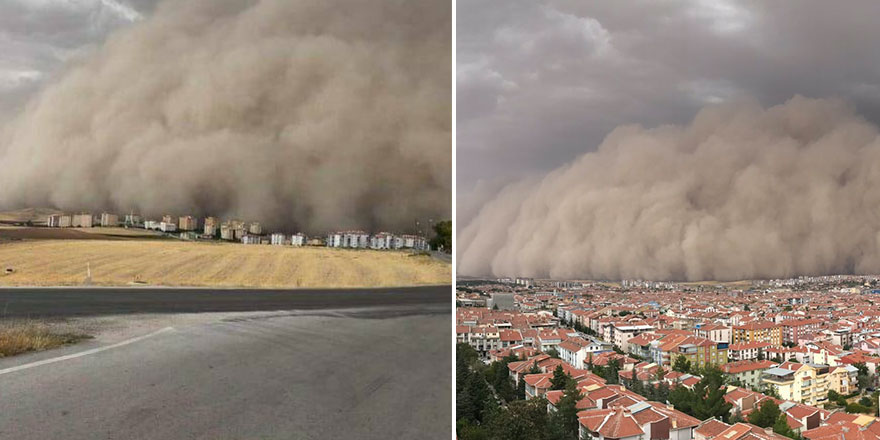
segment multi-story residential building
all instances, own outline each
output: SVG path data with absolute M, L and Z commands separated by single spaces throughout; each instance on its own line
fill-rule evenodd
M 93 226 L 93 218 L 92 214 L 88 213 L 84 213 L 80 214 L 74 214 L 72 217 L 72 227 L 78 227 L 89 228 Z
M 694 329 L 695 335 L 704 338 L 717 342 L 722 342 L 731 343 L 731 328 L 723 325 L 711 323 L 712 324 L 697 324 Z
M 305 235 L 301 233 L 296 233 L 298 234 L 293 234 L 290 239 L 290 244 L 293 246 L 302 246 L 304 245 L 306 240 L 306 236 Z
M 788 320 L 780 322 L 783 332 L 783 342 L 786 343 L 797 344 L 802 336 L 806 334 L 810 334 L 818 331 L 823 322 L 818 319 L 799 319 L 797 320 Z
M 728 345 L 728 353 L 730 361 L 755 360 L 760 358 L 765 348 L 770 347 L 770 344 L 761 342 L 742 342 Z
M 654 330 L 654 327 L 649 325 L 637 325 L 615 324 L 612 331 L 613 337 L 611 341 L 623 351 L 628 353 L 628 342 L 630 339 L 643 333 L 649 332 Z
M 718 343 L 696 336 L 676 334 L 671 334 L 651 343 L 651 360 L 660 365 L 671 365 L 677 357 L 684 356 L 694 366 L 703 367 L 710 365 L 722 365 L 728 362 L 727 343 Z
M 193 231 L 197 229 L 197 219 L 192 216 L 185 216 L 179 217 L 178 226 L 179 230 L 184 231 Z
M 776 367 L 765 370 L 762 379 L 762 383 L 775 389 L 783 400 L 790 400 L 809 405 L 823 407 L 827 400 L 828 391 L 836 387 L 840 388 L 845 380 L 840 376 L 849 376 L 844 368 L 836 368 L 821 364 L 806 364 L 786 362 Z
M 71 227 L 72 223 L 72 218 L 70 215 L 60 214 L 56 214 L 52 215 L 49 215 L 47 221 L 47 227 Z
M 106 213 L 102 213 L 100 220 L 101 226 L 106 227 L 113 227 L 118 226 L 118 215 L 114 214 Z
M 754 321 L 742 325 L 734 326 L 732 332 L 732 344 L 747 342 L 759 342 L 768 343 L 775 346 L 781 346 L 783 342 L 783 335 L 782 326 L 768 321 Z
M 561 342 L 557 347 L 558 352 L 561 359 L 573 367 L 580 369 L 584 368 L 585 363 L 590 355 L 594 353 L 598 353 L 611 350 L 611 344 L 593 339 L 588 340 L 578 337 L 574 337 Z
M 776 364 L 767 360 L 760 361 L 754 360 L 745 360 L 743 361 L 731 362 L 721 367 L 722 371 L 735 381 L 738 382 L 741 386 L 753 389 L 759 389 L 762 384 L 762 373 L 768 369 L 776 366 Z
M 284 245 L 286 240 L 286 236 L 282 233 L 272 233 L 270 236 L 270 241 L 272 245 Z
M 206 217 L 203 223 L 203 231 L 204 235 L 211 236 L 215 236 L 217 232 L 217 219 L 213 217 Z
M 632 338 L 628 340 L 628 352 L 637 357 L 643 359 L 652 359 L 651 347 L 651 343 L 656 340 L 660 339 L 662 335 L 651 333 L 644 333 Z

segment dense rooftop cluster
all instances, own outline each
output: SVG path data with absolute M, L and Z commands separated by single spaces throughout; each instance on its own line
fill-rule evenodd
M 717 440 L 804 438 L 815 440 L 880 437 L 878 413 L 877 368 L 880 363 L 880 297 L 875 276 L 839 276 L 733 283 L 657 283 L 641 281 L 618 283 L 521 279 L 471 280 L 460 282 L 457 288 L 456 341 L 471 351 L 476 361 L 471 370 L 506 368 L 512 389 L 521 389 L 522 400 L 545 399 L 550 420 L 558 419 L 559 403 L 568 400 L 577 417 L 568 417 L 567 436 L 557 438 Z M 468 419 L 460 424 L 460 439 L 482 429 L 493 439 L 492 416 L 486 420 Z M 497 373 L 490 382 L 495 390 L 507 388 Z M 517 406 L 501 392 L 500 399 L 508 412 Z M 572 380 L 571 387 L 560 385 L 560 373 Z

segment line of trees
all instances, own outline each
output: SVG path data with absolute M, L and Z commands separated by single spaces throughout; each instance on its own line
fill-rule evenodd
M 522 379 L 516 387 L 509 375 L 508 363 L 519 359 L 513 356 L 485 365 L 480 361 L 478 353 L 467 344 L 458 344 L 456 348 L 456 429 L 458 438 L 462 440 L 578 440 L 577 402 L 582 398 L 575 381 L 559 366 L 551 379 L 551 389 L 563 391 L 563 395 L 556 406 L 557 410 L 548 413 L 548 401 L 542 397 L 525 400 L 525 383 Z M 541 373 L 534 364 L 529 373 Z

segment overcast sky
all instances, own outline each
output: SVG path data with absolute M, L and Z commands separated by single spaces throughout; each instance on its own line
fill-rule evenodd
M 86 53 L 104 40 L 107 34 L 116 28 L 134 23 L 151 13 L 157 0 L 0 0 L 0 118 L 9 118 L 45 83 L 57 75 L 68 61 Z
M 743 96 L 755 97 L 765 106 L 781 103 L 797 94 L 813 97 L 841 97 L 852 103 L 864 116 L 876 122 L 880 117 L 880 27 L 875 22 L 880 13 L 880 1 L 856 1 L 841 5 L 821 0 L 800 2 L 664 1 L 625 2 L 566 0 L 460 0 L 457 5 L 457 165 L 459 220 L 469 215 L 468 196 L 504 180 L 547 172 L 596 147 L 610 130 L 621 124 L 637 123 L 649 126 L 688 122 L 702 106 Z

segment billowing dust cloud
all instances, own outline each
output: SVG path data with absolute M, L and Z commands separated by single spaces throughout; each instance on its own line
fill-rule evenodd
M 853 273 L 880 273 L 880 140 L 877 127 L 859 116 L 843 102 L 795 97 L 783 105 L 765 109 L 753 102 L 740 102 L 705 108 L 687 127 L 667 126 L 650 129 L 625 125 L 611 132 L 595 152 L 585 154 L 572 163 L 548 174 L 540 182 L 524 182 L 503 188 L 460 232 L 458 239 L 458 271 L 462 274 L 604 279 L 725 280 Z
M 451 211 L 451 10 L 449 1 L 357 0 L 198 0 L 182 2 L 169 0 L 159 5 L 153 17 L 110 37 L 100 50 L 75 65 L 28 104 L 20 116 L 5 125 L 0 142 L 0 207 L 50 206 L 71 211 L 79 210 L 210 215 L 260 221 L 271 227 L 319 232 L 342 228 L 412 230 L 416 220 L 448 218 Z

